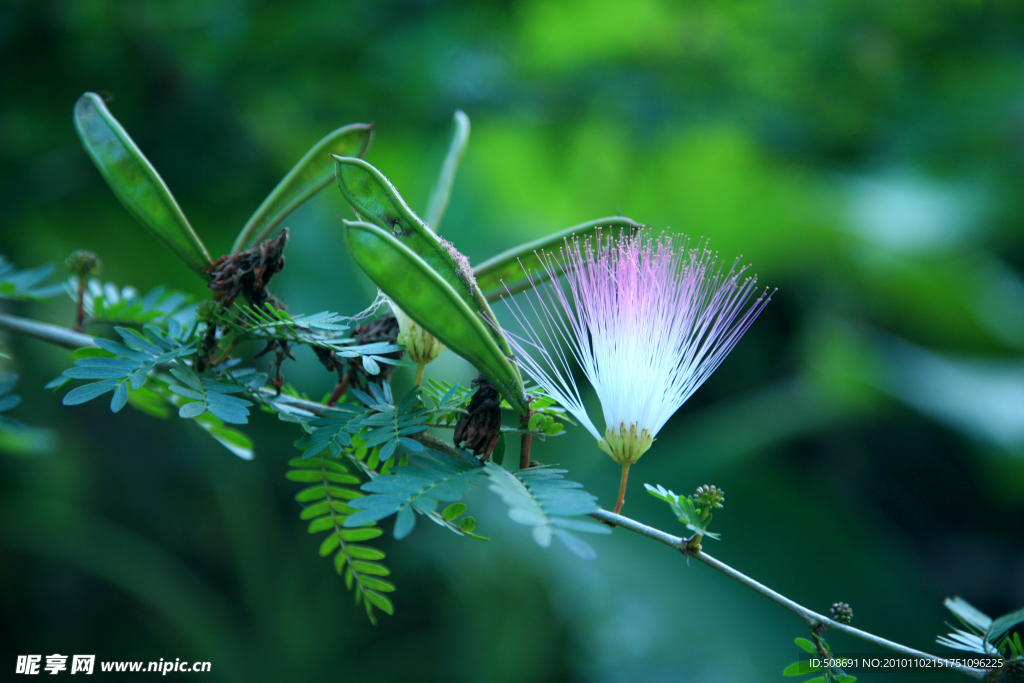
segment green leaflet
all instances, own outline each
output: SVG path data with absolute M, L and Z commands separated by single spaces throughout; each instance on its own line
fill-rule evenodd
M 640 227 L 640 224 L 627 217 L 616 216 L 597 219 L 571 227 L 547 237 L 520 245 L 500 254 L 477 266 L 474 270 L 477 286 L 487 301 L 492 302 L 497 300 L 507 293 L 515 294 L 528 288 L 530 284 L 523 269 L 534 272 L 534 280 L 539 283 L 548 279 L 547 272 L 535 252 L 545 250 L 558 250 L 564 243 L 564 239 L 575 234 L 581 238 L 594 235 L 599 228 L 616 232 Z
M 285 176 L 252 215 L 235 240 L 231 253 L 237 253 L 267 239 L 278 225 L 293 211 L 330 183 L 334 175 L 334 167 L 329 155 L 360 157 L 367 151 L 373 139 L 373 124 L 358 123 L 344 126 L 330 133 L 313 146 Z
M 344 221 L 346 247 L 356 263 L 385 294 L 426 329 L 455 352 L 470 362 L 492 382 L 515 409 L 524 415 L 529 413 L 521 377 L 497 344 L 484 321 L 441 275 L 391 233 L 368 223 Z
M 88 92 L 79 97 L 74 109 L 75 127 L 88 154 L 116 196 L 133 216 L 195 272 L 204 274 L 212 263 L 209 253 L 196 234 L 160 176 L 116 119 L 111 114 L 97 94 Z
M 944 606 L 948 609 L 964 623 L 975 628 L 983 633 L 987 633 L 992 626 L 993 622 L 992 618 L 988 616 L 958 596 L 953 598 L 947 598 L 944 602 Z
M 348 468 L 327 453 L 323 452 L 312 458 L 293 458 L 288 463 L 291 468 L 286 474 L 288 480 L 318 484 L 304 490 L 295 499 L 305 504 L 300 519 L 311 520 L 307 530 L 312 534 L 327 531 L 328 535 L 321 540 L 318 550 L 319 556 L 326 557 L 334 553 L 334 564 L 339 575 L 343 575 L 347 588 L 354 591 L 357 605 L 362 602 L 371 623 L 376 624 L 375 607 L 390 615 L 395 611 L 391 601 L 380 593 L 395 591 L 395 585 L 376 577 L 390 575 L 390 569 L 375 561 L 385 558 L 385 553 L 374 548 L 352 544 L 378 537 L 383 532 L 378 528 L 365 527 L 352 529 L 343 527 L 345 520 L 357 510 L 349 506 L 349 501 L 362 497 L 359 492 L 339 485 L 359 483 L 358 478 L 348 474 Z
M 450 285 L 472 311 L 478 312 L 485 322 L 484 328 L 505 356 L 512 357 L 512 351 L 499 326 L 487 300 L 478 287 L 468 260 L 449 243 L 436 235 L 407 205 L 387 178 L 371 165 L 360 159 L 335 157 L 338 183 L 341 192 L 360 216 L 383 229 L 418 256 Z M 410 311 L 405 311 L 429 330 L 429 326 Z M 518 369 L 512 368 L 515 375 L 519 377 Z
M 436 513 L 438 503 L 458 501 L 485 472 L 474 460 L 454 458 L 428 449 L 424 455 L 409 454 L 408 465 L 393 468 L 390 474 L 378 476 L 363 485 L 362 490 L 370 494 L 350 502 L 351 507 L 361 511 L 345 519 L 345 527 L 358 527 L 379 521 L 397 513 L 393 536 L 399 540 L 411 533 L 417 520 L 414 511 L 423 514 Z M 441 516 L 442 520 L 450 523 L 465 512 L 467 505 L 456 502 L 445 509 Z M 462 535 L 467 529 L 448 523 L 449 528 Z M 475 538 L 483 538 L 472 533 Z M 475 529 L 475 520 L 471 523 Z
M 53 264 L 48 264 L 30 269 L 19 270 L 3 256 L 0 254 L 0 299 L 42 300 L 57 295 L 63 291 L 63 287 L 61 283 L 46 285 L 41 285 L 54 271 Z

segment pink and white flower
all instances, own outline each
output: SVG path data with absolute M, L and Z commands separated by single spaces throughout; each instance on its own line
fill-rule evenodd
M 541 285 L 528 273 L 534 289 L 527 295 L 531 316 L 514 300 L 508 305 L 523 331 L 522 336 L 508 334 L 518 365 L 576 418 L 599 442 L 598 446 L 623 467 L 621 502 L 629 466 L 642 456 L 666 422 L 721 363 L 771 298 L 766 289 L 752 302 L 757 277 L 744 277 L 747 267 L 736 262 L 725 273 L 705 243 L 692 249 L 684 236 L 653 236 L 646 228 L 628 234 L 597 234 L 596 238 L 568 239 L 558 253 L 538 253 L 550 279 Z M 603 437 L 587 414 L 573 374 L 572 361 L 578 364 L 594 388 L 602 405 L 605 428 Z M 557 278 L 558 271 L 564 271 L 566 287 Z

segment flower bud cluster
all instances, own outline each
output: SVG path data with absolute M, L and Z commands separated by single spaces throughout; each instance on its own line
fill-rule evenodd
M 724 492 L 713 485 L 704 485 L 697 488 L 693 499 L 696 506 L 702 509 L 719 508 L 724 508 Z
M 69 273 L 79 278 L 84 278 L 89 276 L 98 274 L 100 269 L 101 261 L 96 254 L 90 251 L 82 250 L 77 250 L 68 256 L 64 263 L 65 267 Z
M 837 602 L 829 609 L 833 619 L 841 623 L 849 625 L 852 621 L 853 617 L 853 611 L 851 607 L 848 603 L 841 602 Z

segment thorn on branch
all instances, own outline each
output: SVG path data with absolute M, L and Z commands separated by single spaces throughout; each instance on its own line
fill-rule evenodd
M 270 340 L 264 348 L 259 352 L 254 355 L 254 359 L 259 359 L 278 348 L 278 342 L 275 340 Z
M 291 354 L 286 341 L 281 340 L 275 344 L 278 347 L 275 356 L 275 376 L 272 382 L 278 397 L 284 382 L 281 371 L 281 367 L 285 359 L 296 360 Z M 270 349 L 265 349 L 263 353 Z
M 328 371 L 333 371 L 337 373 L 338 381 L 327 402 L 328 407 L 334 404 L 342 397 L 349 387 L 350 382 L 347 369 L 347 364 L 338 358 L 334 350 L 318 347 L 312 347 L 318 359 Z

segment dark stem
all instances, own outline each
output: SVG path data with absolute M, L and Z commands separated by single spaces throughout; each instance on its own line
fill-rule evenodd
M 84 294 L 86 286 L 86 278 L 80 275 L 79 279 L 77 292 L 76 321 L 73 329 L 78 332 L 84 332 L 84 318 L 85 314 L 84 309 Z
M 338 383 L 334 389 L 327 402 L 326 406 L 333 406 L 343 396 L 350 386 L 350 373 L 346 372 L 342 379 Z
M 615 514 L 619 514 L 623 506 L 630 464 L 629 462 L 622 464 L 622 472 L 619 491 L 616 506 L 613 511 Z
M 524 470 L 530 466 L 530 454 L 532 442 L 532 435 L 525 433 L 521 435 L 520 458 L 519 469 Z M 529 427 L 529 420 L 533 413 L 532 409 L 526 416 L 521 416 L 520 421 L 522 427 L 528 429 Z
M 519 466 L 521 470 L 530 467 L 530 452 L 532 441 L 532 434 L 525 433 L 521 435 L 520 462 Z

